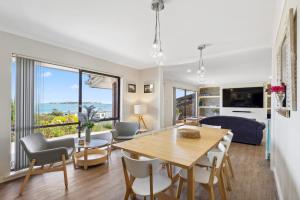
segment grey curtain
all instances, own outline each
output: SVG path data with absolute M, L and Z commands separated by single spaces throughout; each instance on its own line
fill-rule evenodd
M 24 151 L 20 144 L 20 139 L 33 133 L 34 119 L 34 96 L 35 98 L 34 91 L 34 69 L 35 61 L 30 59 L 18 57 L 16 59 L 16 120 L 15 129 L 16 137 L 15 154 L 16 152 L 15 170 L 19 170 L 28 167 L 28 161 Z

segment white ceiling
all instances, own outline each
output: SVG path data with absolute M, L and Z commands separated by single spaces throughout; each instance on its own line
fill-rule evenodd
M 205 66 L 206 70 L 206 74 L 204 79 L 200 79 L 196 72 L 198 68 L 198 63 L 193 63 L 171 66 L 164 67 L 164 77 L 165 79 L 188 83 L 196 86 L 203 85 L 223 85 L 230 84 L 253 83 L 260 83 L 269 81 L 271 74 L 271 59 L 272 57 L 271 48 L 260 48 L 262 49 L 248 50 L 243 52 L 228 54 L 224 56 L 207 57 L 204 61 Z M 192 69 L 191 73 L 187 73 L 187 69 Z
M 151 0 L 47 0 L 0 0 L 0 30 L 12 33 L 77 51 L 117 63 L 140 69 L 155 66 L 150 56 L 150 52 L 154 34 L 154 13 L 150 8 Z M 243 52 L 249 48 L 253 50 L 271 46 L 271 39 L 273 23 L 273 14 L 275 5 L 274 0 L 166 0 L 165 10 L 161 13 L 162 45 L 167 58 L 166 65 L 171 65 L 194 62 L 198 59 L 197 45 L 206 42 L 214 44 L 205 53 L 211 56 L 226 54 L 233 52 Z

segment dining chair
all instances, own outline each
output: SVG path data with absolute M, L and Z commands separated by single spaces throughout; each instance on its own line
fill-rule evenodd
M 122 160 L 123 169 L 126 185 L 126 189 L 125 200 L 127 200 L 130 195 L 139 195 L 144 197 L 145 200 L 149 195 L 150 200 L 154 200 L 154 197 L 159 193 L 163 192 L 171 186 L 172 182 L 170 178 L 159 173 L 160 169 L 161 162 L 159 159 L 139 160 L 134 159 L 123 153 Z
M 206 124 L 201 124 L 201 127 L 212 128 L 221 129 L 221 126 L 210 125 Z
M 230 171 L 232 177 L 234 177 L 233 167 L 232 166 L 230 157 L 228 151 L 233 138 L 233 134 L 234 135 L 230 130 L 227 135 L 230 141 L 227 147 L 226 146 L 226 150 L 225 159 L 227 164 L 228 164 Z
M 223 137 L 223 141 L 220 142 L 225 146 L 226 151 L 225 152 L 223 166 L 223 172 L 225 177 L 224 179 L 226 183 L 226 187 L 228 191 L 230 191 L 232 190 L 229 176 L 228 171 L 229 170 L 231 174 L 232 178 L 233 176 L 233 172 L 232 168 L 228 151 L 231 143 L 232 141 L 233 136 L 232 132 L 228 132 L 228 134 Z M 211 163 L 209 161 L 208 156 L 201 158 L 197 163 L 198 166 L 203 167 L 211 167 Z M 214 148 L 213 150 L 215 150 Z
M 224 186 L 223 177 L 223 173 L 222 171 L 224 155 L 226 150 L 224 145 L 220 142 L 218 145 L 218 150 L 208 152 L 208 156 L 210 164 L 211 162 L 211 167 L 201 167 L 197 166 L 194 168 L 195 182 L 200 184 L 208 191 L 210 200 L 214 200 L 215 198 L 214 189 L 214 185 L 217 183 L 219 188 L 222 200 L 226 200 L 226 192 Z M 179 185 L 177 191 L 176 198 L 179 199 L 180 197 L 183 186 L 183 184 L 187 179 L 187 171 L 182 169 L 179 174 Z

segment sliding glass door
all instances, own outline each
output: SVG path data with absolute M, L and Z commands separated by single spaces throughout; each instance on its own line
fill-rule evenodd
M 194 91 L 183 89 L 178 88 L 174 88 L 174 107 L 175 113 L 174 111 L 175 124 L 184 121 L 186 118 L 195 117 L 197 116 L 196 103 L 196 92 Z

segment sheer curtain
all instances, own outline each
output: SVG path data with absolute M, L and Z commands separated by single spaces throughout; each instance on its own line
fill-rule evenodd
M 15 123 L 16 141 L 16 155 L 15 170 L 19 170 L 28 167 L 28 161 L 24 151 L 20 144 L 20 139 L 33 133 L 34 119 L 34 83 L 35 78 L 34 74 L 35 70 L 35 61 L 27 58 L 17 57 L 16 60 L 16 119 Z

